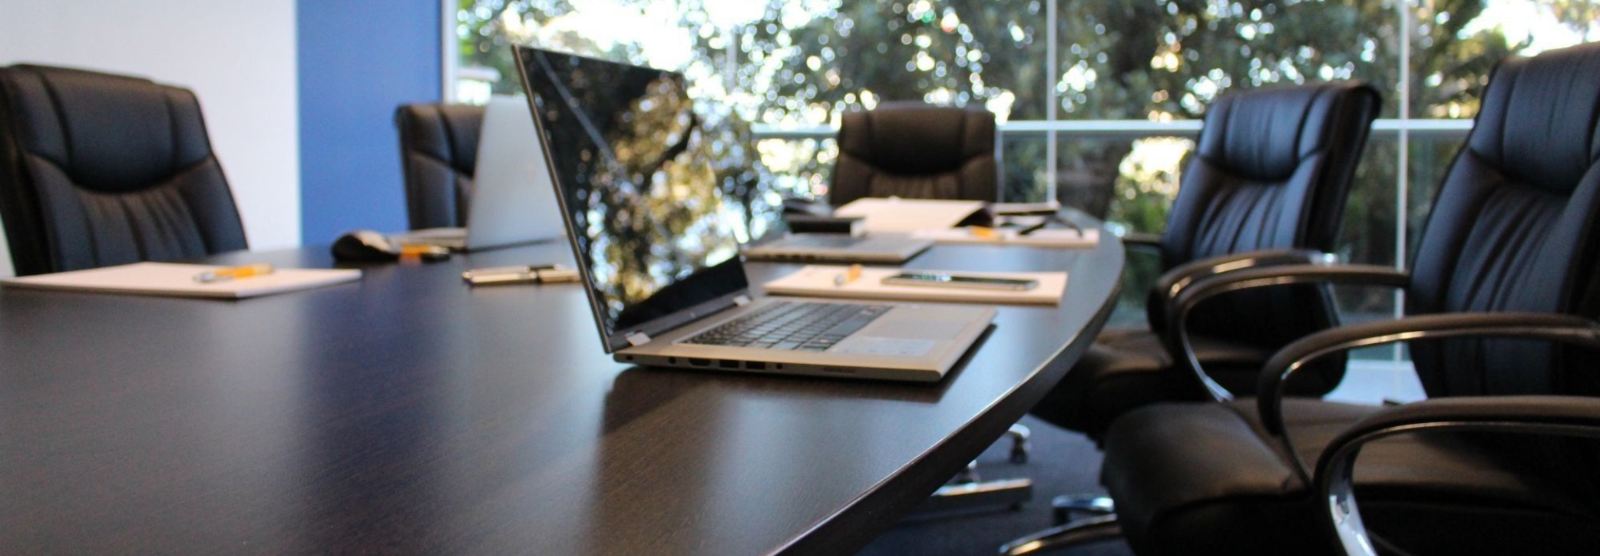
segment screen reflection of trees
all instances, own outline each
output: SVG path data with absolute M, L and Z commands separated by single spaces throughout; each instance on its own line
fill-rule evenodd
M 774 226 L 780 211 L 761 192 L 766 173 L 751 155 L 749 129 L 716 104 L 691 101 L 680 76 L 573 57 L 551 56 L 552 65 L 572 86 L 566 91 L 573 106 L 536 89 L 535 101 L 544 116 L 555 168 L 574 168 L 573 183 L 565 185 L 565 200 L 575 217 L 579 247 L 605 300 L 607 324 L 614 324 L 625 308 L 637 306 L 661 289 L 696 272 L 737 257 L 739 244 L 761 236 Z

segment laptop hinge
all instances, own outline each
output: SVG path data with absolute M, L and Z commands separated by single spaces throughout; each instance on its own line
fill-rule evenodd
M 625 338 L 631 347 L 638 347 L 649 343 L 651 339 L 645 332 L 636 331 L 628 334 Z
M 749 296 L 745 295 L 738 295 L 732 299 L 736 306 L 744 306 L 750 304 L 752 300 Z

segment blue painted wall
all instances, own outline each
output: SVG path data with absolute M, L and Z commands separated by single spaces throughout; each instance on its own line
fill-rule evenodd
M 376 0 L 325 1 L 297 0 L 299 133 L 300 139 L 302 241 L 308 245 L 328 244 L 340 234 L 357 227 L 395 232 L 406 228 L 403 182 L 393 112 L 400 103 L 438 102 L 441 88 L 440 4 L 436 1 L 381 2 Z

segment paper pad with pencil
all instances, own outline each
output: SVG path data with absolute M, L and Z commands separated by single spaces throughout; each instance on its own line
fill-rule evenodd
M 1058 305 L 1067 285 L 1067 272 L 988 272 L 940 271 L 824 265 L 808 265 L 795 272 L 764 284 L 765 293 L 777 295 L 941 302 L 962 302 L 999 304 Z M 997 278 L 970 285 L 939 283 L 935 280 L 892 280 L 900 274 L 931 274 L 946 278 Z M 1032 286 L 1022 287 L 1025 282 L 1033 282 Z
M 156 296 L 240 299 L 326 286 L 360 279 L 362 271 L 350 269 L 290 269 L 274 268 L 269 265 L 248 265 L 239 267 L 147 262 L 100 268 L 64 272 L 0 280 L 7 287 Z

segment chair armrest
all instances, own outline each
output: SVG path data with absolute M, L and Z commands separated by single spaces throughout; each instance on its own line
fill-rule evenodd
M 1152 330 L 1162 330 L 1165 326 L 1166 308 L 1172 305 L 1185 288 L 1198 281 L 1222 274 L 1269 266 L 1323 263 L 1331 260 L 1331 255 L 1314 250 L 1302 249 L 1273 249 L 1252 251 L 1195 260 L 1172 268 L 1157 278 L 1149 293 L 1146 305 L 1148 321 Z
M 1388 409 L 1362 420 L 1335 439 L 1323 453 L 1318 462 L 1316 491 L 1327 506 L 1333 533 L 1348 554 L 1376 555 L 1377 551 L 1363 524 L 1353 490 L 1353 469 L 1361 448 L 1367 443 L 1393 435 L 1426 431 L 1488 431 L 1585 438 L 1600 440 L 1600 399 L 1576 396 L 1507 396 L 1454 398 L 1427 400 Z M 1592 331 L 1585 344 L 1596 345 Z
M 1310 335 L 1294 342 L 1274 354 L 1263 367 L 1258 383 L 1257 406 L 1263 429 L 1281 444 L 1300 478 L 1310 485 L 1310 477 L 1283 425 L 1282 404 L 1285 384 L 1291 375 L 1315 359 L 1329 354 L 1357 348 L 1414 340 L 1472 336 L 1540 339 L 1570 343 L 1600 352 L 1600 323 L 1578 316 L 1540 313 L 1507 313 L 1452 313 L 1421 316 L 1335 328 Z
M 1187 367 L 1217 401 L 1231 400 L 1232 395 L 1207 375 L 1196 357 L 1185 321 L 1196 305 L 1215 296 L 1231 292 L 1273 286 L 1318 283 L 1341 283 L 1386 286 L 1405 289 L 1410 283 L 1410 274 L 1385 266 L 1361 265 L 1290 264 L 1256 268 L 1223 273 L 1193 282 L 1183 289 L 1166 309 L 1162 340 L 1178 365 Z

